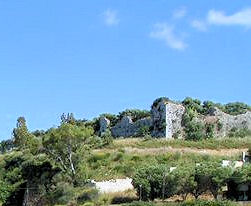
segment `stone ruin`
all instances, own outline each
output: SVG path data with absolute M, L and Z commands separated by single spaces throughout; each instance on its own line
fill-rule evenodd
M 100 119 L 100 134 L 104 133 L 106 130 L 110 130 L 113 137 L 134 137 L 138 135 L 142 127 L 146 127 L 151 128 L 151 136 L 156 137 L 170 139 L 174 137 L 174 134 L 178 133 L 182 134 L 183 130 L 182 121 L 183 115 L 185 111 L 185 108 L 182 104 L 173 102 L 169 100 L 163 99 L 158 102 L 152 106 L 151 111 L 151 117 L 140 119 L 134 122 L 130 116 L 124 116 L 116 125 L 111 127 L 109 119 L 102 117 Z M 210 112 L 208 115 L 200 115 L 198 120 L 207 123 L 215 123 L 220 122 L 222 126 L 219 132 L 217 129 L 216 136 L 223 137 L 229 133 L 232 128 L 236 128 L 240 129 L 245 128 L 251 131 L 251 112 L 249 111 L 244 114 L 236 115 L 230 115 L 223 112 L 219 109 L 215 107 Z

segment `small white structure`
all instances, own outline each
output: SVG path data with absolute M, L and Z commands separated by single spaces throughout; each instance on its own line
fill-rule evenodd
M 244 162 L 242 161 L 234 161 L 226 160 L 222 160 L 222 165 L 221 163 L 222 167 L 229 167 L 238 168 L 243 166 Z
M 106 181 L 99 182 L 93 181 L 91 182 L 95 184 L 96 189 L 98 189 L 100 193 L 108 193 L 123 192 L 127 190 L 134 189 L 134 188 L 132 184 L 132 180 L 131 178 L 128 178 L 124 179 L 118 179 Z
M 169 171 L 171 172 L 177 168 L 178 167 L 170 167 Z

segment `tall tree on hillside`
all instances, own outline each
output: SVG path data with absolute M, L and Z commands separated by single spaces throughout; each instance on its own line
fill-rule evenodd
M 19 149 L 30 149 L 33 154 L 38 152 L 38 150 L 40 143 L 39 139 L 37 139 L 34 135 L 29 132 L 27 127 L 25 118 L 23 117 L 19 117 L 17 120 L 16 128 L 13 129 L 13 138 L 14 146 L 18 148 Z
M 75 178 L 81 166 L 80 162 L 83 161 L 85 152 L 88 151 L 90 139 L 92 138 L 93 132 L 93 128 L 83 127 L 79 127 L 75 125 L 68 123 L 63 123 L 57 128 L 52 128 L 43 138 L 43 146 L 45 151 L 49 156 L 62 170 L 65 173 L 71 177 L 73 183 L 75 180 Z
M 17 120 L 16 128 L 13 129 L 14 144 L 18 147 L 25 147 L 27 144 L 31 135 L 29 133 L 27 128 L 26 121 L 24 117 L 19 117 Z

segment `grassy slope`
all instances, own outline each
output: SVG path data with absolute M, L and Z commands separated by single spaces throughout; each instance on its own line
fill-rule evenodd
M 114 143 L 114 148 L 132 147 L 139 148 L 157 148 L 165 146 L 168 147 L 179 148 L 190 147 L 188 148 L 207 149 L 212 149 L 216 150 L 225 149 L 232 149 L 237 148 L 235 149 L 251 148 L 251 137 L 248 137 L 244 138 L 234 138 L 214 139 L 210 139 L 198 141 L 176 140 L 153 139 L 145 140 L 141 138 L 132 138 L 115 140 Z
M 220 161 L 223 159 L 228 159 L 235 160 L 240 159 L 241 152 L 251 146 L 251 138 L 245 138 L 243 139 L 227 139 L 217 140 L 215 139 L 196 142 L 180 140 L 161 140 L 125 139 L 115 140 L 113 145 L 103 149 L 93 151 L 93 154 L 88 158 L 87 169 L 89 172 L 89 178 L 97 180 L 102 180 L 116 178 L 130 177 L 135 173 L 136 169 L 145 165 L 164 164 L 171 166 L 176 166 L 180 164 L 195 164 L 196 162 L 209 161 Z M 175 149 L 170 150 L 170 147 L 175 148 Z M 209 150 L 205 149 L 209 148 Z

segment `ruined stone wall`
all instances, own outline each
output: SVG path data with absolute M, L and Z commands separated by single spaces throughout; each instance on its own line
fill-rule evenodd
M 215 123 L 216 122 L 220 122 L 222 124 L 222 128 L 219 130 L 217 135 L 222 137 L 227 136 L 231 129 L 233 128 L 242 129 L 246 129 L 251 130 L 251 112 L 249 111 L 245 112 L 247 113 L 236 115 L 230 115 L 221 111 L 221 110 L 217 108 L 213 108 L 213 109 L 208 116 L 206 116 L 204 121 L 208 121 L 209 118 L 214 118 Z
M 178 132 L 182 130 L 182 124 L 181 126 L 182 121 L 182 117 L 185 111 L 185 107 L 180 104 L 168 103 L 166 105 L 166 138 L 172 138 L 174 133 Z
M 185 107 L 181 104 L 175 103 L 171 101 L 163 100 L 152 106 L 150 118 L 144 118 L 133 122 L 131 116 L 125 116 L 114 126 L 110 128 L 110 122 L 107 118 L 103 117 L 100 120 L 100 135 L 107 130 L 105 129 L 111 129 L 111 134 L 115 137 L 130 137 L 138 135 L 142 127 L 146 127 L 151 128 L 151 135 L 154 137 L 173 138 L 174 134 L 178 132 L 182 133 L 183 129 L 182 125 L 182 121 L 183 115 L 185 111 Z M 237 115 L 235 116 L 227 114 L 223 112 L 217 108 L 213 108 L 211 112 L 207 115 L 199 115 L 198 120 L 204 123 L 211 123 L 216 124 L 220 122 L 222 124 L 222 128 L 219 130 L 215 130 L 217 136 L 223 137 L 227 135 L 232 128 L 236 128 L 240 129 L 245 128 L 251 130 L 251 112 L 249 111 L 244 114 Z
M 141 128 L 144 127 L 151 127 L 152 123 L 150 118 L 145 118 L 138 120 L 134 122 L 132 121 L 131 117 L 127 116 L 126 116 L 122 118 L 122 120 L 113 127 L 111 128 L 111 132 L 114 137 L 124 137 L 137 136 L 139 133 Z

